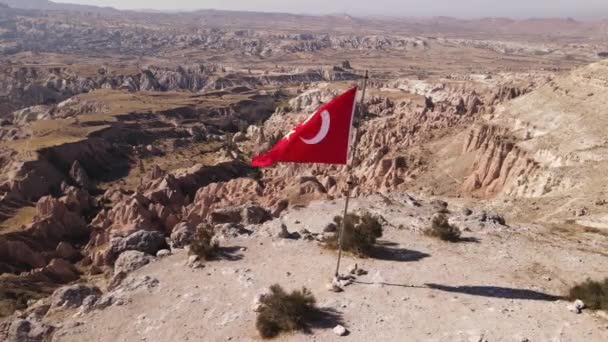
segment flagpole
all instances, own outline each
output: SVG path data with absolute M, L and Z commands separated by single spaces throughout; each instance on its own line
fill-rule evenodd
M 339 245 L 336 269 L 335 272 L 335 277 L 338 278 L 342 253 L 344 231 L 348 212 L 348 208 L 353 184 L 352 177 L 352 165 L 353 161 L 356 157 L 358 138 L 358 132 L 361 122 L 357 121 L 357 125 L 354 126 L 354 134 L 351 157 L 349 161 L 347 161 L 347 190 L 345 202 L 343 218 L 339 233 Z M 362 94 L 359 106 L 357 110 L 359 114 L 355 117 L 360 120 L 363 108 L 364 101 L 368 77 L 368 72 L 366 69 L 362 89 Z M 356 121 L 354 117 L 350 125 L 354 125 Z

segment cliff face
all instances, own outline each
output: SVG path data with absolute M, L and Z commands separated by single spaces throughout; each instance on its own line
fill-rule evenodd
M 466 179 L 461 188 L 462 192 L 488 197 L 499 195 L 530 198 L 557 198 L 554 205 L 558 206 L 568 198 L 571 206 L 589 206 L 608 192 L 601 170 L 608 166 L 608 140 L 605 133 L 608 129 L 608 118 L 596 109 L 605 108 L 608 103 L 608 63 L 604 61 L 587 66 L 557 78 L 529 94 L 509 102 L 499 108 L 493 116 L 489 116 L 472 127 L 462 141 L 463 151 L 460 160 L 471 159 Z M 567 215 L 567 209 L 553 214 L 560 216 Z
M 485 196 L 492 196 L 502 192 L 513 193 L 520 186 L 524 187 L 523 193 L 531 195 L 543 195 L 528 190 L 525 184 L 526 180 L 533 176 L 539 167 L 538 163 L 528 156 L 528 153 L 517 146 L 513 138 L 508 136 L 508 130 L 497 126 L 485 125 L 478 125 L 471 129 L 465 142 L 463 153 L 472 153 L 476 156 L 471 167 L 472 171 L 464 183 L 462 188 L 464 192 L 479 193 Z

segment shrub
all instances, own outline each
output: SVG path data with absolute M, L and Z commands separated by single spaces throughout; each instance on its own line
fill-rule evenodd
M 354 214 L 348 214 L 344 225 L 343 234 L 344 234 L 342 247 L 344 251 L 350 252 L 360 257 L 366 257 L 370 255 L 377 239 L 382 237 L 383 231 L 382 225 L 377 218 L 368 213 L 366 213 L 361 216 Z M 339 234 L 335 234 L 325 240 L 325 247 L 332 249 L 339 249 L 340 238 Z M 337 216 L 333 219 L 339 230 L 342 226 L 342 216 Z
M 426 236 L 436 237 L 444 241 L 456 242 L 460 240 L 461 232 L 459 228 L 453 225 L 449 225 L 448 219 L 446 215 L 442 213 L 438 213 L 432 216 L 431 223 L 431 227 L 427 228 L 424 232 Z
M 219 251 L 219 242 L 214 239 L 214 235 L 213 226 L 207 224 L 203 224 L 198 226 L 195 233 L 192 241 L 190 245 L 189 253 L 195 255 L 196 255 L 205 260 L 210 260 L 214 258 Z
M 315 307 L 316 300 L 310 291 L 305 287 L 300 290 L 296 290 L 288 295 L 283 288 L 277 284 L 270 286 L 270 293 L 262 297 L 260 301 L 260 306 L 256 322 L 256 327 L 263 338 L 269 338 L 277 336 L 279 333 L 298 330 L 308 330 L 308 325 L 310 321 L 314 319 L 319 310 Z
M 569 299 L 573 301 L 577 299 L 582 300 L 587 308 L 594 310 L 603 310 L 608 311 L 608 278 L 606 278 L 602 281 L 594 281 L 589 279 L 582 283 L 571 288 L 569 292 Z

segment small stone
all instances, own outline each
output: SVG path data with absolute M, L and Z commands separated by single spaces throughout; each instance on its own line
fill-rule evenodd
M 341 325 L 337 325 L 337 326 L 333 328 L 333 332 L 338 336 L 344 336 L 348 333 L 347 332 L 346 328 Z
M 335 223 L 329 223 L 323 230 L 323 232 L 328 233 L 333 233 L 337 231 L 337 227 Z
M 339 284 L 337 280 L 334 279 L 331 283 L 327 284 L 327 289 L 332 292 L 339 293 L 339 292 L 343 292 L 344 290 Z
M 204 266 L 204 264 L 197 255 L 190 255 L 188 259 L 186 265 L 191 268 L 196 269 L 205 267 Z
M 578 299 L 574 302 L 574 303 L 567 306 L 568 310 L 574 313 L 578 314 L 582 313 L 582 311 L 585 307 L 585 303 Z
M 468 208 L 464 208 L 462 212 L 463 212 L 463 215 L 468 216 L 472 215 L 473 213 L 473 211 L 472 210 Z
M 163 250 L 159 250 L 156 255 L 157 257 L 162 258 L 168 256 L 172 254 L 170 250 L 166 249 L 161 249 Z
M 285 224 L 281 224 L 281 231 L 278 235 L 279 238 L 287 239 L 291 237 L 291 235 L 287 228 Z

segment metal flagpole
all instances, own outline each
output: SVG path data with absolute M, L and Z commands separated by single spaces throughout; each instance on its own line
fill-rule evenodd
M 352 149 L 351 157 L 349 161 L 347 161 L 347 192 L 345 202 L 344 212 L 342 222 L 340 229 L 339 246 L 337 262 L 335 273 L 335 277 L 338 278 L 342 253 L 342 249 L 344 232 L 348 211 L 348 208 L 353 184 L 351 170 L 352 172 L 352 163 L 356 156 L 358 139 L 358 131 L 361 123 L 358 120 L 354 132 L 354 139 Z M 368 72 L 366 69 L 362 90 L 362 94 L 359 105 L 357 119 L 360 120 L 362 112 L 368 77 Z M 355 124 L 355 117 L 351 125 Z

